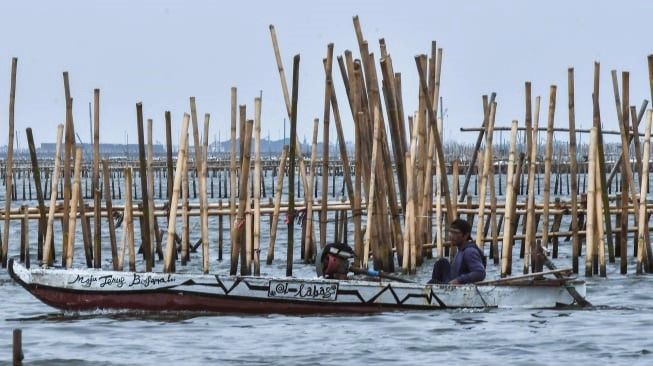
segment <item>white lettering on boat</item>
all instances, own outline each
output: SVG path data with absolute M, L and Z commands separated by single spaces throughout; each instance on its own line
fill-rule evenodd
M 283 281 L 271 280 L 269 283 L 268 297 L 293 299 L 315 301 L 335 301 L 337 297 L 338 285 L 337 283 L 330 283 L 303 281 Z

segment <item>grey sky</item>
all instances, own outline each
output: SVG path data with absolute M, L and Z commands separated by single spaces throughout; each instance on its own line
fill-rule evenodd
M 385 37 L 396 71 L 403 74 L 405 111 L 410 112 L 417 106 L 417 83 L 414 55 L 429 52 L 431 39 L 444 49 L 441 94 L 448 112 L 445 121 L 446 140 L 472 141 L 476 136 L 456 132 L 459 126 L 478 126 L 482 119 L 481 94 L 498 93 L 497 123 L 506 126 L 515 118 L 523 125 L 523 81 L 532 80 L 534 94 L 543 96 L 541 122 L 546 120 L 549 85 L 558 84 L 558 106 L 555 126 L 567 127 L 567 67 L 576 68 L 577 126 L 590 126 L 593 61 L 601 61 L 601 111 L 605 128 L 616 129 L 610 69 L 631 71 L 631 103 L 639 106 L 643 98 L 650 99 L 646 55 L 653 52 L 649 31 L 653 2 L 645 1 L 322 1 L 114 1 L 2 1 L 0 5 L 0 66 L 0 132 L 0 145 L 6 144 L 10 66 L 13 57 L 19 57 L 16 109 L 16 130 L 22 131 L 20 144 L 25 147 L 24 128 L 33 127 L 37 142 L 54 141 L 56 124 L 63 122 L 65 110 L 62 71 L 70 71 L 76 128 L 83 140 L 88 141 L 88 104 L 96 87 L 101 89 L 101 142 L 124 142 L 126 132 L 133 143 L 136 139 L 135 103 L 142 100 L 146 117 L 155 120 L 155 140 L 164 141 L 163 111 L 172 110 L 175 145 L 183 112 L 188 111 L 188 96 L 196 96 L 200 113 L 211 112 L 211 141 L 220 132 L 224 141 L 229 131 L 229 87 L 238 86 L 238 104 L 247 103 L 250 118 L 253 114 L 253 99 L 263 89 L 262 136 L 281 137 L 285 109 L 267 25 L 276 25 L 287 76 L 290 83 L 293 54 L 301 53 L 298 136 L 310 139 L 312 118 L 322 118 L 324 83 L 322 63 L 327 43 L 334 42 L 336 55 L 349 48 L 359 57 L 351 16 L 359 14 L 366 39 L 378 57 L 378 38 Z M 334 69 L 337 89 L 346 134 L 351 140 L 353 128 L 339 73 Z

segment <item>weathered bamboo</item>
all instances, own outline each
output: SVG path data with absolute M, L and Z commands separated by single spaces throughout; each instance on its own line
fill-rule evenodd
M 595 187 L 596 207 L 597 216 L 596 217 L 596 223 L 595 227 L 597 236 L 595 242 L 596 247 L 592 254 L 594 254 L 592 259 L 593 265 L 593 272 L 600 275 L 602 277 L 606 277 L 605 248 L 605 229 L 604 231 L 605 224 L 602 213 L 604 212 L 603 207 L 603 201 L 600 194 L 605 189 L 601 183 L 601 179 L 597 179 Z M 597 166 L 596 174 L 597 178 L 600 173 Z
M 486 187 L 488 179 L 490 179 L 490 169 L 493 169 L 492 145 L 493 141 L 493 129 L 496 112 L 496 102 L 490 105 L 490 115 L 487 126 L 486 140 L 482 168 L 481 181 L 479 193 L 479 197 L 478 218 L 476 234 L 476 244 L 482 251 L 484 248 L 484 241 L 482 240 L 484 237 L 484 215 L 486 203 Z
M 514 170 L 516 161 L 516 140 L 518 121 L 514 120 L 512 124 L 509 147 L 509 158 L 507 172 L 506 195 L 505 204 L 506 210 L 504 216 L 504 226 L 502 248 L 501 277 L 505 277 L 509 275 L 511 271 L 512 261 L 512 245 L 514 233 L 512 229 L 512 225 L 516 218 L 515 215 L 513 201 L 517 200 L 513 187 L 514 183 Z
M 190 245 L 189 218 L 189 190 L 188 169 L 189 155 L 188 149 L 181 164 L 181 168 L 183 172 L 181 186 L 182 193 L 181 196 L 182 201 L 181 206 L 181 220 L 182 224 L 181 233 L 181 265 L 185 266 L 190 259 Z
M 242 153 L 242 162 L 240 180 L 240 191 L 238 208 L 235 226 L 236 226 L 236 237 L 232 239 L 237 245 L 238 250 L 241 255 L 241 275 L 250 275 L 251 249 L 246 246 L 241 247 L 240 240 L 245 238 L 243 235 L 245 231 L 246 210 L 249 211 L 249 197 L 248 188 L 251 158 L 251 139 L 254 121 L 247 119 L 245 133 L 241 138 L 244 142 L 244 147 Z M 231 249 L 236 251 L 236 248 Z
M 40 216 L 38 223 L 38 238 L 37 259 L 42 261 L 43 255 L 43 237 L 45 234 L 45 226 L 47 222 L 46 211 L 44 200 L 44 195 L 41 182 L 41 173 L 39 168 L 35 145 L 31 127 L 27 128 L 26 131 L 34 182 L 35 182 L 38 205 Z
M 314 194 L 306 194 L 305 198 L 306 206 L 306 232 L 304 254 L 304 258 L 305 262 L 310 263 L 309 258 L 311 252 L 310 248 L 316 244 L 314 244 L 313 229 L 313 208 Z M 309 169 L 309 185 L 313 187 L 315 183 L 315 176 L 316 166 L 315 162 L 317 157 L 317 141 L 319 126 L 319 119 L 315 118 L 313 126 L 311 158 Z
M 268 247 L 268 252 L 266 262 L 267 265 L 271 265 L 274 258 L 274 251 L 277 231 L 279 214 L 283 188 L 283 182 L 285 174 L 285 168 L 289 149 L 288 145 L 284 145 L 281 155 L 278 169 L 276 189 L 274 201 L 274 209 L 271 220 L 270 235 L 270 239 Z M 293 185 L 291 181 L 289 185 Z
M 141 196 L 144 203 L 143 207 L 145 219 L 141 221 L 141 244 L 147 273 L 151 271 L 153 266 L 152 243 L 150 239 L 151 228 L 150 223 L 149 194 L 148 189 L 147 174 L 146 151 L 144 132 L 144 125 L 142 103 L 136 103 L 137 117 L 138 142 L 139 146 L 139 172 L 141 180 Z
M 647 252 L 651 248 L 648 248 L 644 237 L 649 235 L 647 234 L 645 225 L 639 225 L 638 238 L 637 242 L 638 248 L 636 266 L 636 272 L 638 275 L 643 273 L 647 268 L 645 269 Z M 653 118 L 653 110 L 649 109 L 646 114 L 646 118 L 645 137 L 643 147 L 643 162 L 648 162 L 650 158 L 650 146 L 651 126 Z M 646 221 L 646 194 L 648 186 L 648 179 L 641 179 L 641 185 L 639 199 L 639 222 L 642 223 Z M 653 69 L 651 65 L 653 62 L 653 57 L 649 56 L 649 75 L 651 79 L 652 91 L 653 96 Z M 642 164 L 642 177 L 648 177 L 649 169 L 649 163 Z
M 230 130 L 231 134 L 230 149 L 230 195 L 229 199 L 230 211 L 231 252 L 230 259 L 230 274 L 235 275 L 237 270 L 238 262 L 238 251 L 233 249 L 238 247 L 234 239 L 236 238 L 236 208 L 237 186 L 236 146 L 237 114 L 237 89 L 233 86 L 231 89 L 231 126 Z
M 53 262 L 52 253 L 54 248 L 52 248 L 53 228 L 54 217 L 56 206 L 57 194 L 60 166 L 61 148 L 64 129 L 63 123 L 57 126 L 57 137 L 55 143 L 56 144 L 54 160 L 54 167 L 51 180 L 50 199 L 46 229 L 45 242 L 42 266 L 47 267 Z
M 260 213 L 261 183 L 261 139 L 261 98 L 255 98 L 255 117 L 254 122 L 255 162 L 254 177 L 253 218 L 252 216 L 253 222 L 253 274 L 259 276 L 260 274 L 260 222 L 261 218 Z
M 410 152 L 405 152 L 405 165 L 407 174 L 406 185 L 407 183 L 406 189 L 407 201 L 405 218 L 404 222 L 405 224 L 403 240 L 403 247 L 402 270 L 405 273 L 409 273 L 410 269 L 411 253 L 411 232 L 410 227 L 414 220 L 412 220 L 413 211 L 412 207 L 413 203 L 412 196 L 413 187 L 412 176 L 412 166 Z
M 130 166 L 124 169 L 125 185 L 125 203 L 123 229 L 123 244 L 120 267 L 121 271 L 123 268 L 123 264 L 125 248 L 126 246 L 128 253 L 129 267 L 129 271 L 136 272 L 136 267 L 135 263 L 136 257 L 134 228 L 133 221 L 133 209 L 132 196 L 133 198 L 132 190 L 133 178 L 132 180 L 133 170 Z
M 426 99 L 427 113 L 431 127 L 435 130 L 433 135 L 435 144 L 438 163 L 443 172 L 446 168 L 444 157 L 444 152 L 441 139 L 439 138 L 440 134 L 437 128 L 437 120 L 435 116 L 435 111 L 434 106 L 437 108 L 427 97 Z M 448 184 L 448 180 L 443 174 L 442 185 L 442 193 L 445 199 L 445 205 L 447 213 L 447 227 L 453 221 L 452 208 Z M 416 62 L 420 81 L 420 85 L 423 91 L 428 91 L 422 68 L 418 58 L 416 58 Z
M 536 98 L 535 126 L 531 126 L 531 85 L 529 81 L 526 84 L 526 111 L 527 141 L 531 142 L 526 144 L 529 151 L 528 188 L 527 201 L 527 209 L 525 231 L 523 270 L 524 275 L 528 273 L 531 260 L 531 249 L 534 245 L 535 223 L 535 214 L 534 210 L 535 200 L 534 184 L 536 169 L 537 145 L 537 131 L 539 120 L 539 97 Z
M 4 228 L 2 244 L 0 255 L 0 260 L 4 269 L 7 265 L 9 241 L 10 221 L 8 214 L 11 207 L 11 199 L 13 191 L 13 158 L 14 130 L 15 106 L 16 84 L 17 62 L 17 58 L 12 58 L 11 78 L 9 108 L 9 125 L 6 162 L 6 173 L 5 186 L 6 190 L 5 197 L 5 213 Z
M 443 172 L 438 164 L 435 165 L 436 189 L 436 213 L 435 217 L 436 225 L 436 236 L 435 236 L 437 252 L 437 257 L 443 257 L 443 235 L 444 235 L 442 223 L 442 205 L 441 184 Z M 454 210 L 452 217 L 456 218 L 456 210 L 459 184 L 458 180 L 458 172 L 456 171 L 458 167 L 458 160 L 454 161 L 453 188 L 451 193 L 453 197 L 452 202 L 452 209 Z M 433 164 L 433 154 L 435 154 L 434 149 L 435 149 L 432 138 L 429 147 L 429 154 L 427 171 L 430 171 L 431 167 Z M 429 188 L 432 186 L 432 178 L 430 173 L 426 175 L 430 178 L 426 184 Z M 439 127 L 439 131 L 442 131 L 442 118 L 438 119 Z M 429 196 L 429 199 L 432 199 L 432 193 L 430 188 L 427 192 Z M 429 217 L 432 213 L 432 206 L 429 202 Z M 446 171 L 444 173 L 446 176 Z
M 187 142 L 188 138 L 187 134 L 190 117 L 188 114 L 184 114 L 184 116 L 180 133 L 180 140 L 177 160 L 178 164 L 175 175 L 172 198 L 170 208 L 170 214 L 168 222 L 168 231 L 166 247 L 166 252 L 164 266 L 164 272 L 169 273 L 173 271 L 174 255 L 176 247 L 175 242 L 175 224 L 177 213 L 177 207 L 181 182 L 182 178 L 183 170 L 180 162 L 183 162 L 186 154 Z
M 80 174 L 82 155 L 82 151 L 80 147 L 77 147 L 75 155 L 74 176 L 73 187 L 70 205 L 70 214 L 68 228 L 69 232 L 68 233 L 67 252 L 66 260 L 65 264 L 66 268 L 71 268 L 73 263 L 75 234 L 75 226 L 77 219 L 77 209 L 80 193 Z
M 568 68 L 568 108 L 569 130 L 569 148 L 570 170 L 571 190 L 570 194 L 571 204 L 571 220 L 572 242 L 572 271 L 577 274 L 579 269 L 578 258 L 580 254 L 580 240 L 578 234 L 579 227 L 578 222 L 578 208 L 577 195 L 578 191 L 577 178 L 577 154 L 575 122 L 575 106 L 574 83 L 574 68 Z
M 171 200 L 174 182 L 174 178 L 172 150 L 172 124 L 171 115 L 170 111 L 165 111 L 164 116 L 165 121 L 166 137 L 166 164 L 167 172 L 166 176 L 167 180 L 166 184 L 167 192 L 167 197 L 169 204 Z
M 374 111 L 374 129 L 370 176 L 370 182 L 369 193 L 367 203 L 367 220 L 365 236 L 365 240 L 363 254 L 363 267 L 367 266 L 370 250 L 374 251 L 373 245 L 379 244 L 376 241 L 376 235 L 374 222 L 375 218 L 375 206 L 376 181 L 376 168 L 378 164 L 378 154 L 380 135 L 381 122 L 379 114 L 378 106 Z
M 596 137 L 597 131 L 596 127 L 592 127 L 591 132 L 590 139 L 588 174 L 587 199 L 587 212 L 586 237 L 585 275 L 590 278 L 593 274 L 592 267 L 592 260 L 594 256 L 595 240 L 597 240 L 595 230 L 597 214 L 596 209 L 595 187 L 597 178 L 596 177 L 596 154 L 597 156 Z
M 152 133 L 153 123 L 153 119 L 147 119 L 147 133 L 146 156 L 146 175 L 149 195 L 147 200 L 143 203 L 148 205 L 148 216 L 144 219 L 148 220 L 149 227 L 151 228 L 149 237 L 150 245 L 150 252 L 152 256 L 154 256 L 156 243 L 155 223 L 154 208 L 154 175 L 152 166 L 153 158 L 153 138 Z
M 292 99 L 290 107 L 290 140 L 291 142 L 289 152 L 289 170 L 288 179 L 289 183 L 288 194 L 289 199 L 288 210 L 288 225 L 287 223 L 288 233 L 287 255 L 286 262 L 286 276 L 292 276 L 294 241 L 294 218 L 295 212 L 294 203 L 295 193 L 294 188 L 295 166 L 295 160 L 297 145 L 295 142 L 297 138 L 296 128 L 297 122 L 297 107 L 299 80 L 299 71 L 300 55 L 295 55 L 293 59 Z
M 102 249 L 101 242 L 101 219 L 100 215 L 101 207 L 101 195 L 100 188 L 99 167 L 100 153 L 99 146 L 100 104 L 100 89 L 94 89 L 94 98 L 93 129 L 93 185 L 94 211 L 94 235 L 93 239 L 94 247 L 93 254 L 94 252 L 94 268 L 101 268 L 101 253 Z M 104 189 L 108 189 L 106 185 Z
M 545 248 L 548 248 L 549 216 L 550 190 L 551 171 L 553 148 L 553 132 L 555 112 L 556 102 L 556 93 L 557 87 L 553 84 L 550 88 L 548 116 L 547 123 L 547 132 L 545 153 L 544 190 L 543 203 L 544 201 L 543 224 L 543 237 L 542 241 Z M 542 268 L 536 268 L 537 272 Z
M 105 199 L 106 213 L 108 220 L 110 244 L 112 257 L 112 265 L 114 270 L 118 270 L 118 253 L 117 249 L 115 227 L 115 223 L 113 219 L 113 208 L 112 203 L 111 194 L 108 188 L 109 186 L 109 166 L 107 160 L 102 160 L 103 169 L 104 191 Z
M 74 134 L 74 127 L 72 111 L 72 99 L 70 94 L 69 77 L 68 72 L 63 72 L 64 90 L 65 94 L 66 110 L 65 130 L 64 137 L 65 142 L 64 147 L 64 154 L 63 168 L 64 172 L 63 179 L 63 208 L 62 231 L 63 235 L 62 265 L 66 260 L 66 244 L 68 241 L 68 224 L 70 204 L 71 186 L 71 168 L 74 162 L 71 162 L 72 156 L 72 145 L 75 139 Z
M 324 102 L 323 125 L 322 177 L 321 194 L 320 227 L 320 247 L 324 249 L 327 239 L 327 214 L 328 196 L 329 146 L 329 133 L 331 102 L 331 93 L 333 88 L 329 85 L 332 75 L 333 43 L 327 44 L 327 54 L 325 64 L 325 91 Z

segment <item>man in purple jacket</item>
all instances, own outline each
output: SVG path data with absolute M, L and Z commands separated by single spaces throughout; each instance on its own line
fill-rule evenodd
M 467 284 L 482 281 L 486 276 L 484 261 L 484 257 L 482 252 L 471 239 L 470 235 L 471 231 L 471 225 L 466 221 L 458 218 L 451 223 L 449 233 L 451 243 L 458 248 L 456 255 L 451 265 L 446 258 L 441 258 L 436 261 L 434 265 L 432 277 L 429 283 Z

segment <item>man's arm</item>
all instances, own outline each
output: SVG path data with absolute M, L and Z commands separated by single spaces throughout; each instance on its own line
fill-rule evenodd
M 479 250 L 465 250 L 463 254 L 463 260 L 466 264 L 470 272 L 468 273 L 459 275 L 456 279 L 458 283 L 463 284 L 477 282 L 482 281 L 485 277 L 486 273 L 482 261 Z

